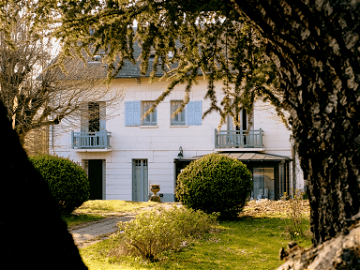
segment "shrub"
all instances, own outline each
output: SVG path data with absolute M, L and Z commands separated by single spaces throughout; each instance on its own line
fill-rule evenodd
M 187 207 L 194 209 L 199 209 L 207 213 L 219 212 L 221 218 L 234 218 L 240 213 L 245 205 L 252 186 L 251 173 L 243 163 L 237 160 L 218 154 L 210 154 L 192 162 L 178 175 L 177 183 L 176 196 L 181 203 Z
M 112 254 L 123 255 L 129 255 L 138 256 L 151 261 L 155 261 L 160 253 L 167 250 L 178 251 L 186 241 L 199 237 L 205 233 L 209 232 L 211 228 L 216 223 L 216 215 L 208 215 L 201 211 L 195 211 L 190 209 L 174 207 L 170 209 L 166 209 L 162 207 L 157 207 L 149 211 L 137 215 L 135 219 L 125 223 L 120 221 L 118 224 L 119 230 L 124 232 L 118 234 L 120 246 L 116 250 L 111 252 Z
M 289 220 L 284 219 L 285 225 L 285 230 L 289 235 L 290 239 L 295 240 L 304 239 L 309 237 L 304 233 L 303 226 L 303 220 L 304 210 L 303 204 L 306 202 L 303 198 L 304 193 L 301 190 L 297 189 L 294 191 L 293 198 L 289 197 L 285 191 L 282 200 L 289 200 L 289 207 L 287 211 L 286 210 L 286 215 Z
M 89 198 L 89 182 L 85 171 L 79 166 L 70 160 L 69 159 L 48 155 L 42 155 L 29 158 L 33 165 L 40 173 L 49 186 L 52 195 L 58 206 L 59 212 L 62 214 L 69 214 Z

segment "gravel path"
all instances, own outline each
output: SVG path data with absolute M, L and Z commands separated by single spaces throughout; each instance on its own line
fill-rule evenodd
M 110 235 L 118 231 L 117 222 L 122 221 L 124 222 L 129 221 L 135 217 L 136 213 L 131 213 L 129 214 L 125 214 L 121 216 L 112 216 L 96 221 L 87 223 L 87 224 L 69 229 L 69 231 L 72 235 L 76 245 L 80 248 L 84 247 L 88 245 L 96 243 L 105 239 Z

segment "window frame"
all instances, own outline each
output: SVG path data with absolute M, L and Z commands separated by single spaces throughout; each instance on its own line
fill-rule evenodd
M 186 108 L 184 107 L 181 113 L 176 114 L 172 119 L 171 117 L 176 110 L 181 106 L 182 102 L 182 100 L 171 100 L 170 103 L 170 125 L 173 126 L 185 126 L 186 124 Z M 177 105 L 175 109 L 173 109 L 173 104 L 176 104 L 177 102 Z M 180 121 L 179 122 L 178 118 L 181 117 Z M 174 119 L 177 118 L 177 120 Z
M 147 116 L 141 119 L 141 125 L 144 126 L 156 126 L 157 124 L 157 109 L 155 108 L 153 113 L 148 114 Z M 143 117 L 145 113 L 150 109 L 154 102 L 153 100 L 145 100 L 141 101 L 141 114 Z M 149 103 L 147 107 L 145 109 L 145 104 L 146 106 L 148 102 Z M 145 118 L 149 118 L 149 122 L 147 119 Z

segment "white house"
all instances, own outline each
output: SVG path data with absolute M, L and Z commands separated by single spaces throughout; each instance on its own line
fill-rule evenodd
M 149 186 L 153 184 L 159 184 L 161 189 L 159 193 L 164 202 L 174 201 L 176 178 L 182 169 L 193 160 L 207 154 L 215 152 L 241 160 L 252 171 L 254 184 L 252 198 L 260 198 L 279 199 L 284 191 L 289 191 L 296 179 L 297 188 L 305 188 L 301 173 L 295 173 L 299 169 L 294 167 L 292 147 L 290 140 L 290 133 L 276 115 L 275 111 L 265 104 L 257 101 L 253 115 L 253 123 L 248 134 L 248 116 L 245 110 L 240 115 L 242 126 L 236 130 L 230 120 L 222 127 L 221 131 L 216 131 L 221 117 L 214 112 L 202 120 L 202 114 L 210 105 L 210 100 L 203 100 L 207 89 L 207 82 L 200 77 L 190 94 L 190 101 L 183 112 L 172 119 L 171 115 L 179 106 L 184 94 L 184 87 L 178 86 L 158 106 L 155 112 L 142 119 L 143 113 L 147 111 L 151 104 L 167 88 L 168 82 L 156 79 L 151 85 L 147 76 L 140 77 L 139 67 L 128 63 L 110 84 L 111 89 L 125 88 L 125 97 L 114 113 L 109 117 L 109 109 L 104 101 L 94 100 L 85 104 L 83 109 L 88 111 L 91 119 L 82 119 L 81 124 L 72 131 L 63 132 L 63 123 L 50 129 L 50 153 L 69 158 L 81 164 L 88 173 L 91 187 L 91 199 L 147 201 L 150 195 Z M 217 87 L 220 93 L 222 87 L 220 82 Z M 101 65 L 101 61 L 93 64 Z

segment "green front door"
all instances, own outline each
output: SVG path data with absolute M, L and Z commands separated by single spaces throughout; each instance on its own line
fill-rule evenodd
M 90 185 L 90 200 L 103 199 L 103 160 L 88 160 L 88 177 Z

